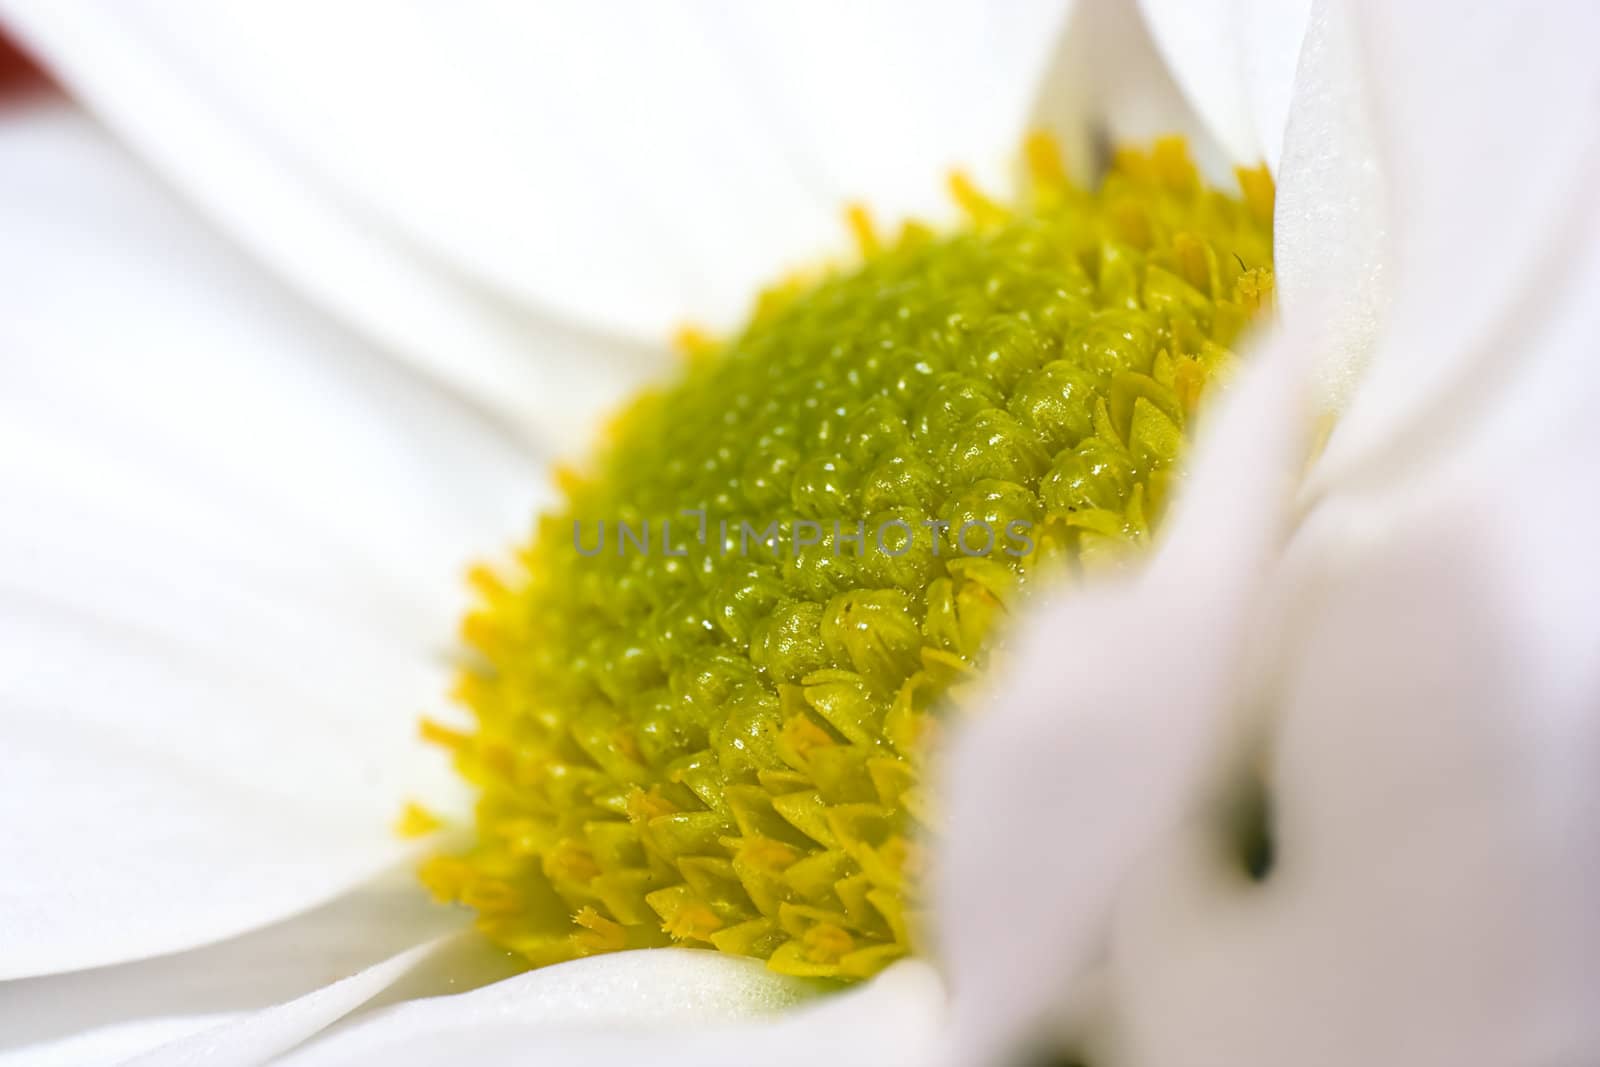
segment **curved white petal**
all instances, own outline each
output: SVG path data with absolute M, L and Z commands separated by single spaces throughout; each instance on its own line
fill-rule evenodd
M 1201 800 L 1229 731 L 1245 656 L 1244 634 L 1266 559 L 1280 538 L 1302 431 L 1301 368 L 1286 340 L 1280 339 L 1258 354 L 1252 368 L 1218 410 L 1160 554 L 1137 579 L 1073 589 L 1023 623 L 1014 657 L 986 708 L 956 736 L 944 775 L 948 810 L 936 877 L 939 947 L 951 967 L 956 1025 L 950 1063 L 984 1062 L 1033 1033 L 1051 1011 L 1082 1012 L 1083 974 L 1101 950 L 1114 893 L 1143 851 Z
M 301 997 L 185 1037 L 152 1050 L 129 1061 L 128 1067 L 254 1067 L 267 1063 L 355 1011 L 403 977 L 451 940 L 447 937 L 417 945 L 353 975 L 334 981 Z
M 1234 182 L 1231 157 L 1187 99 L 1151 38 L 1149 29 L 1134 5 L 1123 0 L 1077 0 L 1036 96 L 1031 124 L 1055 133 L 1062 144 L 1066 160 L 1080 180 L 1094 180 L 1106 149 L 1125 143 L 1141 144 L 1175 132 L 1186 137 L 1199 166 L 1212 181 L 1229 188 Z
M 0 978 L 79 968 L 170 952 L 265 924 L 329 898 L 395 862 L 410 849 L 389 831 L 404 796 L 451 790 L 445 759 L 415 742 L 415 715 L 442 706 L 449 665 L 442 651 L 461 601 L 460 569 L 473 553 L 495 549 L 525 524 L 542 486 L 538 463 L 481 414 L 422 384 L 297 304 L 206 233 L 84 119 L 59 106 L 8 114 L 0 124 L 0 222 L 8 247 L 0 272 L 0 593 L 0 811 Z
M 42 1045 L 32 1045 L 14 1052 L 0 1051 L 0 1067 L 112 1067 L 144 1052 L 216 1024 L 217 1017 L 208 1015 L 180 1015 L 136 1019 L 72 1033 L 68 1036 Z
M 1591 495 L 1570 490 L 1587 478 L 1600 444 L 1591 416 L 1570 412 L 1533 451 L 1505 453 L 1447 491 L 1383 500 L 1342 498 L 1322 506 L 1299 536 L 1288 626 L 1275 629 L 1284 673 L 1264 698 L 1278 713 L 1269 774 L 1277 861 L 1264 884 L 1249 883 L 1223 848 L 1224 827 L 1198 823 L 1141 872 L 1124 901 L 1111 951 L 1119 1063 L 1233 1067 L 1402 1063 L 1424 1067 L 1593 1062 L 1600 1058 L 1600 1021 L 1591 1008 L 1600 980 L 1600 917 L 1592 905 L 1600 877 L 1600 659 L 1600 574 L 1589 562 L 1600 531 L 1600 509 Z M 1511 483 L 1541 502 L 1537 515 L 1504 506 L 1500 488 Z M 1584 391 L 1589 412 L 1600 395 L 1593 386 Z
M 60 5 L 49 0 L 8 0 L 0 6 L 57 73 L 255 254 L 385 344 L 487 397 L 540 385 L 560 361 L 527 357 L 515 334 L 526 313 L 550 310 L 610 335 L 654 344 L 686 316 L 725 325 L 746 309 L 756 289 L 804 260 L 845 244 L 839 214 L 846 199 L 863 199 L 890 216 L 942 208 L 943 170 L 959 162 L 992 172 L 1015 154 L 1032 92 L 1067 5 L 1043 0 L 996 9 L 966 2 L 607 5 L 480 0 L 444 6 L 415 2 L 225 5 L 179 0 Z
M 328 1067 L 382 1062 L 396 1067 L 466 1061 L 486 1067 L 534 1063 L 624 1067 L 642 1063 L 704 1067 L 743 1067 L 752 1063 L 814 1067 L 817 1063 L 862 1064 L 890 1067 L 930 1064 L 938 1047 L 944 1007 L 943 990 L 931 967 L 919 962 L 900 963 L 864 986 L 788 1011 L 815 991 L 809 983 L 774 975 L 759 962 L 694 950 L 647 950 L 583 960 L 535 971 L 470 994 L 412 1002 L 376 1013 L 305 1047 L 284 1061 L 293 1067 Z
M 1252 165 L 1265 161 L 1275 172 L 1279 161 L 1285 122 L 1290 110 L 1291 89 L 1312 0 L 1138 0 L 1154 38 L 1175 77 L 1220 144 L 1238 164 Z
M 1465 56 L 1527 73 L 1527 82 L 1581 100 L 1589 78 L 1583 35 L 1562 42 L 1534 17 L 1528 36 L 1484 7 L 1429 52 L 1392 53 L 1422 40 L 1418 24 L 1360 42 L 1384 123 L 1409 114 L 1409 141 L 1382 140 L 1387 195 L 1395 210 L 1395 300 L 1377 360 L 1333 442 L 1286 564 L 1275 576 L 1274 612 L 1255 628 L 1278 673 L 1256 697 L 1274 724 L 1266 763 L 1276 861 L 1264 885 L 1247 880 L 1214 813 L 1202 813 L 1139 873 L 1121 904 L 1108 965 L 1114 1035 L 1105 1054 L 1115 1062 L 1240 1067 L 1403 1061 L 1420 1067 L 1590 1061 L 1600 1055 L 1600 1029 L 1590 1008 L 1600 975 L 1600 926 L 1591 903 L 1600 878 L 1600 786 L 1592 770 L 1600 750 L 1600 578 L 1591 562 L 1600 514 L 1588 486 L 1600 441 L 1593 416 L 1600 389 L 1592 355 L 1600 341 L 1600 220 L 1591 186 L 1555 192 L 1600 161 L 1587 125 L 1543 133 L 1527 183 L 1557 200 L 1503 205 L 1485 229 L 1504 291 L 1490 292 L 1475 242 L 1447 256 L 1448 211 L 1474 203 L 1485 212 L 1505 169 L 1479 160 L 1481 139 L 1467 137 L 1459 123 L 1513 119 L 1478 100 Z M 1364 8 L 1366 33 L 1408 10 Z M 1560 225 L 1538 222 L 1545 210 L 1561 211 Z M 1502 232 L 1504 216 L 1532 231 Z
M 834 247 L 827 222 L 847 200 L 862 200 L 892 218 L 909 213 L 938 217 L 950 213 L 942 179 L 951 167 L 973 168 L 981 180 L 1001 185 L 1022 142 L 1029 106 L 1076 0 L 1030 0 L 1008 5 L 986 5 L 957 0 L 860 4 L 828 0 L 823 3 L 718 4 L 697 9 L 688 35 L 711 46 L 705 62 L 721 66 L 797 179 L 816 197 L 824 216 L 808 215 L 791 231 L 791 249 L 825 252 Z M 749 166 L 742 153 L 696 159 L 697 169 L 684 185 L 723 184 L 717 163 Z M 732 296 L 745 300 L 751 276 L 746 277 Z M 620 87 L 623 94 L 637 93 L 639 82 Z M 768 260 L 765 277 L 782 260 Z M 680 80 L 692 73 L 673 66 Z M 752 202 L 751 212 L 769 210 Z
M 530 240 L 521 205 L 535 195 L 559 196 L 490 150 L 507 140 L 477 121 L 484 107 L 416 71 L 451 69 L 423 15 L 399 5 L 219 5 L 173 2 L 55 4 L 7 0 L 0 14 L 71 90 L 105 119 L 233 238 L 292 287 L 379 345 L 546 443 L 580 431 L 628 385 L 661 366 L 661 351 L 564 326 L 473 278 L 467 265 L 428 254 L 425 231 L 468 214 L 480 229 L 498 228 L 526 269 L 553 243 L 548 228 Z M 590 261 L 577 245 L 565 245 L 567 275 L 583 277 Z M 376 188 L 332 166 L 339 159 L 359 159 Z M 345 62 L 350 48 L 360 48 L 365 70 Z
M 1591 5 L 1479 6 L 1453 13 L 1446 33 L 1427 5 L 1354 3 L 1355 27 L 1390 228 L 1393 268 L 1385 283 L 1393 296 L 1388 322 L 1356 399 L 1333 438 L 1314 482 L 1320 492 L 1360 478 L 1396 478 L 1452 447 L 1497 411 L 1526 368 L 1525 341 L 1575 300 L 1580 258 L 1588 252 L 1600 206 L 1600 127 L 1573 118 L 1600 110 L 1600 74 L 1586 44 L 1600 33 L 1600 10 Z M 1567 363 L 1575 382 L 1592 373 L 1586 359 Z
M 439 959 L 472 938 L 464 935 L 417 946 L 326 987 L 183 1038 L 148 1053 L 150 1064 L 263 1064 L 294 1049 L 287 1062 L 338 1063 L 474 1062 L 484 1064 L 527 1062 L 537 1051 L 573 1047 L 603 1051 L 616 1041 L 636 1050 L 645 1039 L 668 1053 L 680 1044 L 704 1047 L 718 1033 L 743 1034 L 731 1024 L 769 1017 L 818 996 L 824 984 L 775 974 L 760 961 L 701 950 L 645 950 L 592 957 L 521 973 L 469 991 L 440 996 L 440 971 L 448 975 L 448 965 Z M 921 1025 L 936 1017 L 938 987 L 927 967 L 917 965 L 876 988 L 870 1003 L 899 1013 L 878 1021 L 893 1031 L 912 1011 Z M 857 1020 L 854 1028 L 866 1030 L 858 997 L 846 997 L 841 1005 L 821 1005 L 827 1017 Z
M 1373 90 L 1366 77 L 1348 6 L 1336 0 L 1318 0 L 1311 11 L 1284 137 L 1276 200 L 1274 265 L 1281 311 L 1318 351 L 1316 379 L 1322 405 L 1333 411 L 1346 407 L 1376 345 L 1386 315 L 1393 278 L 1386 265 L 1389 256 L 1386 193 L 1370 112 Z
M 1262 159 L 1274 174 L 1279 173 L 1287 124 L 1294 98 L 1295 81 L 1315 0 L 1235 0 L 1242 59 L 1242 78 Z
M 122 1059 L 234 1017 L 301 996 L 466 925 L 470 916 L 461 910 L 439 907 L 420 892 L 408 864 L 307 913 L 229 940 L 167 956 L 82 971 L 0 983 L 0 1016 L 8 1020 L 0 1039 L 0 1064 L 34 1063 L 99 1046 L 109 1050 L 104 1059 Z M 462 967 L 451 973 L 460 982 Z
M 1237 0 L 1138 0 L 1153 36 L 1175 77 L 1224 149 L 1238 162 L 1248 164 L 1261 160 L 1262 151 L 1254 126 L 1247 87 L 1242 77 L 1243 63 Z

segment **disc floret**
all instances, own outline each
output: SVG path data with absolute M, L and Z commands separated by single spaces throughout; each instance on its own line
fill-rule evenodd
M 744 332 L 720 345 L 697 336 L 681 379 L 638 398 L 614 423 L 591 466 L 565 478 L 565 499 L 506 573 L 475 572 L 480 604 L 463 625 L 472 653 L 458 687 L 476 727 L 461 733 L 430 727 L 478 791 L 476 845 L 429 861 L 423 877 L 439 896 L 476 908 L 483 931 L 536 964 L 624 948 L 683 943 L 765 958 L 784 973 L 862 978 L 911 950 L 917 937 L 922 841 L 938 827 L 921 775 L 944 721 L 985 668 L 1006 619 L 1040 584 L 1121 559 L 1159 523 L 1193 416 L 1209 381 L 1228 371 L 1234 340 L 1271 295 L 1271 184 L 1260 171 L 1241 173 L 1241 198 L 1204 188 L 1179 141 L 1162 141 L 1147 152 L 1122 151 L 1099 189 L 1071 185 L 1043 141 L 1029 144 L 1034 185 L 1021 207 L 1002 207 L 957 181 L 969 225 L 945 236 L 915 224 L 884 240 L 861 211 L 851 215 L 863 256 L 857 264 L 768 292 Z

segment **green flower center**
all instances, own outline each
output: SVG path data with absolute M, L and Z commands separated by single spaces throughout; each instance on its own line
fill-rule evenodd
M 938 826 L 921 775 L 941 728 L 1004 635 L 1001 624 L 1039 585 L 1121 557 L 1159 522 L 1191 418 L 1209 378 L 1228 369 L 1231 343 L 1271 294 L 1271 184 L 1262 171 L 1240 172 L 1242 198 L 1203 188 L 1180 140 L 1161 141 L 1148 152 L 1124 150 L 1098 190 L 1068 184 L 1043 141 L 1029 144 L 1034 181 L 1022 205 L 1005 209 L 955 180 L 970 225 L 942 236 L 916 224 L 881 242 L 861 214 L 854 219 L 864 255 L 856 266 L 769 292 L 740 336 L 698 352 L 678 382 L 638 398 L 611 428 L 590 469 L 567 477 L 565 507 L 543 519 L 515 574 L 476 573 L 482 601 L 463 628 L 476 657 L 463 670 L 458 693 L 477 723 L 470 734 L 427 725 L 478 791 L 476 843 L 467 853 L 431 859 L 422 876 L 440 897 L 472 906 L 485 933 L 537 964 L 630 947 L 683 943 L 763 958 L 783 973 L 843 978 L 867 977 L 917 945 L 921 851 Z

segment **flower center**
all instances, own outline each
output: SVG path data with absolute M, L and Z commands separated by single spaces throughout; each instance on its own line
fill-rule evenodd
M 426 863 L 422 877 L 438 896 L 473 907 L 486 934 L 537 964 L 622 948 L 682 943 L 764 958 L 783 973 L 844 978 L 870 976 L 916 944 L 922 843 L 938 829 L 921 776 L 941 726 L 1002 637 L 1001 624 L 1046 578 L 1115 559 L 1147 537 L 1170 495 L 1174 463 L 1207 380 L 1230 365 L 1229 345 L 1271 294 L 1271 184 L 1264 171 L 1240 172 L 1242 198 L 1204 189 L 1180 140 L 1124 152 L 1096 191 L 1069 184 L 1046 141 L 1029 142 L 1031 191 L 1015 209 L 990 202 L 958 176 L 951 184 L 970 224 L 943 237 L 918 224 L 882 241 L 861 212 L 852 217 L 864 255 L 856 267 L 768 292 L 737 339 L 697 349 L 680 381 L 638 398 L 614 424 L 589 470 L 566 476 L 564 509 L 542 519 L 514 574 L 476 573 L 482 600 L 463 627 L 476 656 L 460 675 L 459 696 L 477 723 L 469 735 L 426 724 L 478 791 L 476 845 Z

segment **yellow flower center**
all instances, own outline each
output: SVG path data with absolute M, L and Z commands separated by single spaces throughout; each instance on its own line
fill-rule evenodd
M 861 211 L 851 215 L 863 256 L 855 267 L 767 292 L 745 331 L 723 345 L 689 337 L 693 358 L 678 382 L 638 398 L 616 421 L 589 469 L 565 477 L 565 507 L 543 518 L 515 573 L 476 572 L 481 601 L 463 628 L 476 657 L 463 669 L 458 694 L 477 722 L 468 734 L 426 723 L 479 793 L 474 847 L 427 862 L 422 876 L 438 896 L 474 907 L 486 934 L 537 964 L 622 948 L 682 943 L 764 958 L 787 974 L 848 978 L 868 976 L 916 946 L 923 843 L 938 830 L 921 774 L 944 719 L 984 668 L 1005 620 L 1043 580 L 1115 557 L 1144 540 L 1170 495 L 1174 463 L 1207 380 L 1229 366 L 1229 345 L 1271 294 L 1271 183 L 1263 171 L 1240 172 L 1242 198 L 1204 188 L 1180 140 L 1121 152 L 1098 190 L 1068 183 L 1047 141 L 1029 142 L 1030 191 L 1015 208 L 993 203 L 958 176 L 951 186 L 970 223 L 944 236 L 918 224 L 885 241 Z

